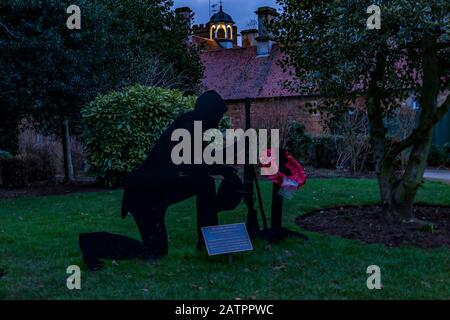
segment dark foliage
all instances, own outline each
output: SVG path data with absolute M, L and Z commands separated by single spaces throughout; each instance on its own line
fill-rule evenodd
M 0 2 L 0 69 L 2 74 L 0 78 L 0 133 L 8 132 L 8 135 L 0 134 L 0 148 L 15 151 L 15 140 L 17 124 L 24 117 L 32 119 L 39 129 L 45 132 L 64 136 L 62 125 L 64 120 L 69 120 L 71 134 L 77 134 L 81 129 L 80 108 L 100 93 L 104 93 L 134 83 L 138 83 L 147 77 L 148 66 L 153 65 L 156 57 L 161 65 L 169 64 L 174 77 L 181 77 L 187 81 L 179 81 L 182 90 L 189 92 L 195 91 L 199 83 L 202 69 L 196 50 L 182 42 L 189 32 L 172 9 L 172 0 L 149 1 L 131 0 L 117 1 L 97 0 L 99 1 L 81 0 L 76 3 L 81 9 L 81 30 L 69 30 L 66 25 L 69 14 L 65 13 L 71 2 L 56 0 L 44 0 L 19 1 L 11 0 Z
M 385 219 L 398 222 L 413 219 L 413 203 L 422 180 L 432 139 L 433 128 L 450 109 L 450 98 L 447 91 L 450 79 L 449 67 L 450 31 L 448 26 L 450 7 L 449 0 L 417 1 L 378 1 L 382 16 L 380 29 L 368 30 L 367 22 L 370 15 L 367 11 L 374 1 L 348 0 L 316 1 L 304 0 L 278 0 L 283 12 L 270 26 L 286 54 L 281 64 L 286 70 L 293 67 L 296 80 L 286 83 L 292 90 L 301 93 L 320 95 L 324 101 L 319 105 L 321 114 L 335 113 L 334 106 L 350 107 L 363 100 L 370 127 L 369 133 L 375 161 L 375 167 L 380 188 L 380 201 L 383 205 Z M 386 127 L 385 119 L 399 110 L 406 99 L 413 93 L 421 106 L 417 124 L 407 136 L 398 140 L 392 140 Z M 395 168 L 398 156 L 408 150 L 408 158 L 404 162 L 405 170 L 399 175 Z M 443 103 L 438 103 L 438 95 L 443 95 Z
M 437 167 L 450 167 L 450 143 L 446 143 L 442 148 L 440 148 L 433 144 L 431 147 L 430 153 L 428 159 L 428 163 L 430 166 Z
M 56 170 L 54 158 L 51 154 L 43 151 L 37 152 L 6 159 L 0 159 L 0 180 L 3 187 L 26 187 L 34 183 L 45 181 L 54 180 Z

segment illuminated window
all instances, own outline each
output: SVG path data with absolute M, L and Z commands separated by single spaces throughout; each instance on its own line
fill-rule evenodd
M 228 25 L 227 28 L 230 36 L 228 37 L 232 40 L 233 38 L 233 30 L 231 25 Z
M 217 38 L 220 39 L 226 39 L 226 30 L 225 26 L 221 25 L 218 27 L 217 34 Z
M 212 40 L 214 38 L 216 27 L 215 25 L 212 25 L 210 29 L 210 39 Z

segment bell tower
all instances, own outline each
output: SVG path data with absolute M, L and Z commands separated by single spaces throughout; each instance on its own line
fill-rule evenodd
M 215 41 L 223 48 L 229 49 L 233 47 L 233 44 L 237 46 L 237 28 L 231 16 L 223 11 L 223 4 L 220 0 L 220 8 L 218 12 L 211 16 L 209 24 L 210 39 Z

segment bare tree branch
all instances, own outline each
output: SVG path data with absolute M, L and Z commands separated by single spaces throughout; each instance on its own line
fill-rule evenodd
M 18 38 L 15 34 L 11 32 L 9 28 L 4 24 L 1 22 L 0 21 L 0 26 L 4 29 L 7 34 L 16 39 Z

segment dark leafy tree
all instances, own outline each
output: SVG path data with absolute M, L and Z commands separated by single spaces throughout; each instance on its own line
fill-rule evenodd
M 283 12 L 271 25 L 282 45 L 286 56 L 282 63 L 285 68 L 294 67 L 296 79 L 287 84 L 295 91 L 318 94 L 327 101 L 315 110 L 336 114 L 353 105 L 358 98 L 364 99 L 370 125 L 370 137 L 375 159 L 384 218 L 393 221 L 413 221 L 413 201 L 421 184 L 432 139 L 433 128 L 450 108 L 449 88 L 450 42 L 450 2 L 446 0 L 413 1 L 407 0 L 375 1 L 381 7 L 381 29 L 369 30 L 366 25 L 369 15 L 366 10 L 374 1 L 349 0 L 315 1 L 280 0 Z M 407 138 L 397 139 L 389 136 L 385 121 L 390 117 L 395 117 L 403 102 L 413 93 L 420 104 L 419 121 Z M 397 172 L 394 165 L 399 155 L 406 149 L 410 151 L 405 170 Z
M 68 30 L 66 23 L 69 16 L 66 11 L 71 1 L 48 0 L 14 1 L 10 0 L 0 3 L 0 61 L 2 76 L 0 80 L 0 112 L 8 113 L 15 122 L 25 117 L 31 119 L 43 132 L 59 134 L 63 141 L 66 179 L 69 183 L 74 180 L 70 146 L 70 135 L 79 133 L 80 127 L 80 109 L 99 94 L 118 89 L 131 84 L 144 82 L 151 77 L 147 72 L 154 72 L 162 77 L 177 78 L 176 87 L 187 92 L 196 91 L 201 75 L 201 64 L 195 49 L 188 46 L 183 42 L 188 33 L 186 26 L 177 17 L 171 8 L 173 2 L 168 0 L 152 1 L 130 0 L 118 1 L 96 0 L 81 0 L 76 2 L 81 10 L 81 30 Z

